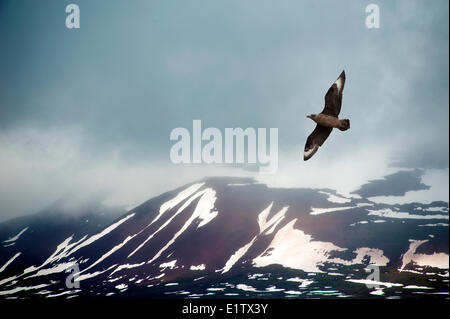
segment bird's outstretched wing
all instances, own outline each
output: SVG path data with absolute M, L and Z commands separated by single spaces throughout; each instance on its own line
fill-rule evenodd
M 338 78 L 331 86 L 327 92 L 325 96 L 325 106 L 321 114 L 329 115 L 334 117 L 338 117 L 341 109 L 342 97 L 345 81 L 345 71 L 343 71 Z
M 304 159 L 305 161 L 312 157 L 317 151 L 319 147 L 323 144 L 330 134 L 333 128 L 329 127 L 325 127 L 320 125 L 316 125 L 316 127 L 312 133 L 308 136 L 305 146 L 304 153 Z

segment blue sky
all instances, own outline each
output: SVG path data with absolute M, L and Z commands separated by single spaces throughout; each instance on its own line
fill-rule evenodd
M 169 161 L 170 131 L 176 127 L 192 127 L 192 119 L 201 119 L 204 126 L 224 127 L 279 127 L 280 173 L 268 178 L 275 185 L 298 185 L 286 178 L 293 175 L 302 181 L 301 186 L 342 186 L 342 176 L 352 175 L 344 189 L 348 191 L 359 183 L 400 169 L 423 168 L 437 176 L 448 177 L 449 146 L 449 64 L 448 1 L 372 1 L 380 6 L 381 29 L 367 29 L 364 25 L 366 1 L 95 1 L 71 1 L 79 5 L 81 13 L 81 29 L 71 31 L 65 27 L 65 7 L 70 1 L 0 1 L 0 177 L 4 181 L 0 187 L 0 219 L 37 211 L 67 193 L 99 193 L 111 204 L 132 205 L 173 187 L 207 175 L 245 175 L 252 174 L 239 168 L 212 166 L 175 166 Z M 347 76 L 341 115 L 352 120 L 350 131 L 333 133 L 312 163 L 303 163 L 300 157 L 306 138 L 315 126 L 304 115 L 321 111 L 325 92 L 344 68 Z

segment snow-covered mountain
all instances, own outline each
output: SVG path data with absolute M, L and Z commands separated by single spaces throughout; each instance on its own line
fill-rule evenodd
M 435 202 L 428 204 L 413 203 L 401 205 L 378 204 L 358 195 L 345 197 L 330 189 L 302 189 L 270 188 L 250 178 L 210 178 L 184 186 L 151 199 L 114 220 L 109 219 L 107 214 L 92 214 L 69 218 L 53 213 L 46 212 L 0 224 L 0 298 L 70 298 L 87 296 L 115 298 L 120 297 L 196 298 L 205 297 L 386 297 L 392 298 L 418 296 L 440 298 L 449 296 L 449 257 L 448 202 Z M 379 266 L 380 276 L 377 283 L 367 281 L 369 264 Z M 78 268 L 79 272 L 76 282 L 71 279 Z M 377 284 L 367 288 L 367 283 Z

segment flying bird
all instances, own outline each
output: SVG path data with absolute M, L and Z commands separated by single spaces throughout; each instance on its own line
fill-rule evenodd
M 338 117 L 341 109 L 343 88 L 345 83 L 345 71 L 342 72 L 334 83 L 330 87 L 325 96 L 325 105 L 323 111 L 319 114 L 311 114 L 306 116 L 316 122 L 317 124 L 313 132 L 308 136 L 304 150 L 304 159 L 305 161 L 311 158 L 323 144 L 330 134 L 334 127 L 342 131 L 348 130 L 350 127 L 350 119 L 344 119 L 340 120 Z

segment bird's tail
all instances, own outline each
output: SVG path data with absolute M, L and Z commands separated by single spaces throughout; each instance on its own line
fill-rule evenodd
M 348 119 L 343 119 L 341 120 L 340 121 L 340 125 L 339 130 L 344 131 L 348 130 L 350 127 L 350 120 Z

